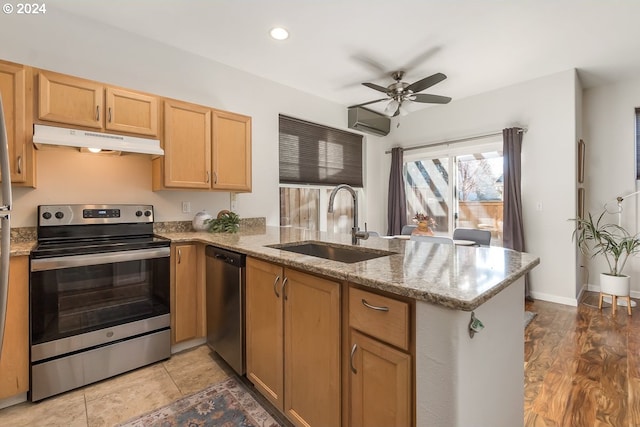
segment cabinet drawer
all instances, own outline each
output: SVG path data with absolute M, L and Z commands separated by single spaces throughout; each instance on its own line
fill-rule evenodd
M 349 322 L 351 327 L 405 350 L 409 350 L 409 304 L 404 302 L 373 293 L 354 288 L 349 288 Z

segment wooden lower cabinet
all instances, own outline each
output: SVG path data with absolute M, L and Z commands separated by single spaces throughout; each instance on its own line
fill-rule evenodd
M 351 381 L 350 404 L 351 408 L 350 427 L 391 427 L 395 426 L 404 427 L 412 425 L 412 388 L 411 384 L 412 372 L 411 356 L 394 348 L 351 329 L 351 358 L 350 363 Z
M 203 279 L 201 280 L 202 263 L 198 259 L 204 255 L 199 253 L 198 244 L 177 244 L 172 246 L 172 262 L 173 272 L 171 284 L 171 316 L 172 344 L 181 342 L 205 336 L 204 306 L 205 300 Z
M 0 357 L 0 399 L 4 399 L 18 394 L 27 392 L 29 388 L 29 309 L 28 305 L 29 285 L 29 261 L 28 256 L 18 256 L 10 258 L 10 271 L 9 278 L 8 303 L 6 318 L 6 327 L 4 336 L 2 353 Z
M 281 266 L 248 258 L 246 266 L 246 376 L 267 399 L 282 412 L 284 407 L 284 350 L 284 324 L 283 299 L 281 293 L 283 270 Z
M 341 418 L 340 333 L 341 318 L 340 311 L 340 283 L 248 257 L 246 275 L 247 281 L 246 304 L 247 319 L 246 330 L 247 377 L 290 421 L 299 426 L 339 426 Z

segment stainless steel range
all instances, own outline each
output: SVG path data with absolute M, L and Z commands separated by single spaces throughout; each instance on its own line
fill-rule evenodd
M 30 300 L 31 378 L 30 399 L 35 401 L 170 357 L 170 241 L 153 236 L 153 207 L 149 205 L 44 205 L 38 207 L 38 245 L 31 255 Z

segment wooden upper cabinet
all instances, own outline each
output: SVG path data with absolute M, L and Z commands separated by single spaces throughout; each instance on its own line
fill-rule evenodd
M 153 160 L 153 189 L 196 189 L 247 192 L 251 192 L 251 117 L 214 109 L 204 106 L 166 99 L 164 103 L 164 157 Z
M 33 146 L 29 143 L 30 139 L 27 133 L 27 110 L 28 106 L 27 99 L 31 88 L 30 75 L 30 68 L 17 64 L 0 61 L 0 93 L 3 103 L 9 149 L 9 163 L 12 183 L 34 185 L 35 175 L 33 165 Z
M 164 146 L 165 154 L 163 158 L 154 160 L 154 162 L 163 162 L 164 178 L 163 183 L 165 187 L 174 188 L 184 188 L 207 189 L 211 188 L 211 109 L 197 105 L 173 100 L 166 100 L 164 104 Z M 154 173 L 154 181 L 162 178 Z
M 38 119 L 98 129 L 102 129 L 103 125 L 104 104 L 103 99 L 104 87 L 100 84 L 66 75 L 43 71 L 39 71 L 39 98 Z
M 223 111 L 213 110 L 213 137 L 212 156 L 214 178 L 212 188 L 223 190 L 246 192 L 251 192 L 252 180 L 251 169 L 252 165 L 251 152 L 251 117 Z
M 137 92 L 111 87 L 95 82 L 66 75 L 40 70 L 38 80 L 38 120 L 48 121 L 88 128 L 121 132 L 153 137 L 158 135 L 158 121 L 159 113 L 157 97 Z
M 106 88 L 106 129 L 123 132 L 134 133 L 143 135 L 154 136 L 158 135 L 158 98 L 156 97 L 126 90 L 113 88 Z

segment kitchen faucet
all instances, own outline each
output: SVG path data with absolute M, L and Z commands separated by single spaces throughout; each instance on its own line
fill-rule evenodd
M 338 191 L 342 189 L 348 190 L 351 193 L 354 203 L 353 219 L 354 221 L 352 229 L 352 244 L 357 245 L 360 239 L 368 240 L 369 234 L 366 229 L 366 223 L 365 226 L 365 231 L 359 231 L 358 222 L 358 205 L 357 192 L 350 186 L 346 184 L 340 184 L 333 189 L 330 195 L 329 200 L 328 209 L 328 213 L 333 213 L 334 209 L 333 207 L 334 203 L 335 196 Z

